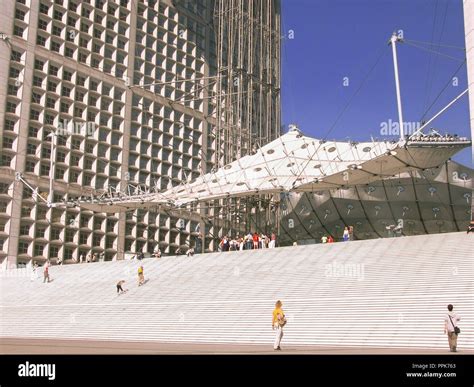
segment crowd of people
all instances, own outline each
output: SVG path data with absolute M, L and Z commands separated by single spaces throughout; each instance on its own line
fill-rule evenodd
M 221 239 L 218 248 L 219 251 L 237 251 L 268 248 L 275 248 L 277 245 L 277 238 L 275 233 L 271 233 L 269 236 L 264 233 L 253 232 L 255 233 L 250 232 L 247 234 L 242 236 L 238 235 L 234 238 L 231 238 L 226 235 Z M 349 226 L 344 228 L 342 239 L 344 241 L 348 241 L 353 240 L 353 227 Z M 323 235 L 321 238 L 321 243 L 333 243 L 335 240 L 332 235 Z M 293 245 L 296 246 L 298 242 L 294 242 Z
M 353 227 L 351 226 L 344 228 L 342 240 L 344 241 L 348 241 L 353 240 Z M 323 235 L 321 238 L 321 243 L 325 244 L 326 243 L 334 243 L 335 241 L 332 235 L 326 236 L 328 235 Z
M 219 251 L 237 251 L 257 249 L 270 248 L 276 248 L 276 234 L 271 232 L 271 235 L 260 234 L 256 232 L 252 233 L 250 232 L 243 236 L 238 235 L 234 238 L 231 238 L 226 235 L 222 238 L 219 244 Z

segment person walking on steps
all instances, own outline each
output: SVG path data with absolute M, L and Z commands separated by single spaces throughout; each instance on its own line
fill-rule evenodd
M 44 265 L 43 271 L 44 275 L 44 278 L 43 283 L 48 282 L 48 283 L 51 282 L 50 279 L 49 272 L 50 262 L 51 261 L 47 260 Z
M 454 305 L 450 304 L 446 307 L 448 308 L 448 312 L 445 318 L 444 332 L 448 337 L 448 341 L 451 352 L 457 352 L 457 337 L 460 332 L 460 328 L 456 325 L 461 318 L 457 314 L 453 312 L 453 306 Z
M 286 319 L 284 313 L 282 309 L 282 303 L 279 299 L 275 305 L 275 309 L 273 310 L 272 329 L 276 330 L 276 334 L 274 344 L 274 350 L 281 350 L 280 345 L 283 335 L 283 328 L 286 324 Z
M 468 226 L 467 230 L 467 234 L 471 233 L 469 232 L 474 232 L 474 220 L 472 220 Z
M 121 294 L 125 292 L 126 290 L 123 289 L 122 286 L 125 282 L 124 280 L 120 280 L 117 284 L 116 286 L 117 288 L 117 294 Z
M 30 278 L 31 281 L 33 281 L 39 278 L 38 275 L 38 265 L 35 261 L 32 266 L 32 272 Z
M 138 286 L 139 286 L 143 285 L 145 280 L 144 277 L 144 273 L 143 266 L 140 266 L 138 269 Z

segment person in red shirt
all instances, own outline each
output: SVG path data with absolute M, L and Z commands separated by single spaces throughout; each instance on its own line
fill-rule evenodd
M 43 283 L 48 282 L 48 283 L 50 282 L 49 269 L 49 261 L 47 261 L 44 266 L 44 279 Z
M 328 239 L 327 243 L 333 243 L 334 241 L 333 237 L 330 235 Z
M 259 235 L 256 231 L 253 235 L 253 247 L 254 249 L 258 249 L 259 247 Z

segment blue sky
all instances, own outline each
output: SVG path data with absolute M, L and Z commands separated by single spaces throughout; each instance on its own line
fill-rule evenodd
M 282 0 L 282 33 L 285 37 L 282 42 L 282 124 L 296 123 L 305 134 L 315 137 L 333 139 L 370 140 L 370 136 L 381 139 L 381 124 L 398 121 L 393 65 L 391 48 L 387 43 L 393 31 L 402 30 L 405 40 L 428 42 L 414 44 L 443 53 L 446 57 L 415 47 L 407 43 L 397 45 L 398 53 L 404 122 L 419 122 L 423 114 L 450 80 L 464 59 L 464 52 L 457 48 L 439 46 L 465 47 L 462 6 L 461 0 Z M 431 125 L 437 130 L 470 137 L 468 99 L 466 95 Z M 447 104 L 467 87 L 466 65 L 457 72 L 457 86 L 452 81 L 427 115 L 427 120 Z M 379 61 L 337 124 L 330 130 L 342 110 L 362 83 L 380 55 Z M 471 149 L 466 149 L 454 157 L 456 161 L 472 166 Z

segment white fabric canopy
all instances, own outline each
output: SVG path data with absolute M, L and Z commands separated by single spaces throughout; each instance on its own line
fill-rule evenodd
M 447 142 L 438 140 L 434 142 L 413 141 L 408 143 L 388 141 L 354 143 L 350 142 L 324 141 L 305 136 L 297 129 L 293 129 L 279 138 L 259 149 L 255 154 L 246 156 L 210 173 L 204 175 L 189 183 L 185 183 L 162 192 L 123 197 L 119 200 L 103 199 L 77 203 L 82 207 L 101 212 L 117 212 L 161 204 L 173 207 L 180 206 L 193 202 L 199 202 L 230 197 L 241 197 L 259 194 L 268 194 L 289 191 L 299 192 L 328 189 L 367 183 L 414 169 L 424 169 L 438 166 L 462 148 L 469 145 L 469 142 Z

